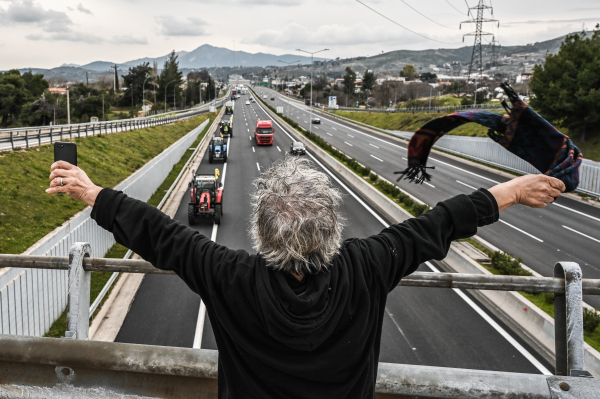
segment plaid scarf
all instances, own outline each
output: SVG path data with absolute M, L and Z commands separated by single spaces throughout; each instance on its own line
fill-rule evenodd
M 435 142 L 448 132 L 466 123 L 473 122 L 489 128 L 488 133 L 489 137 L 506 149 L 531 164 L 542 173 L 563 180 L 567 192 L 575 190 L 579 182 L 579 167 L 582 162 L 582 154 L 569 138 L 540 116 L 521 100 L 511 87 L 502 82 L 502 87 L 513 106 L 509 110 L 506 101 L 502 103 L 509 115 L 502 115 L 493 113 L 472 111 L 451 114 L 434 119 L 422 126 L 412 137 L 408 146 L 408 169 L 394 173 L 402 175 L 396 180 L 398 181 L 403 177 L 413 182 L 420 183 L 431 180 L 431 176 L 425 169 L 434 169 L 435 167 L 427 167 L 427 159 Z

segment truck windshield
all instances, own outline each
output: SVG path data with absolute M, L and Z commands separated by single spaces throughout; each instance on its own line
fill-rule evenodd
M 272 128 L 257 128 L 257 133 L 260 134 L 272 134 Z

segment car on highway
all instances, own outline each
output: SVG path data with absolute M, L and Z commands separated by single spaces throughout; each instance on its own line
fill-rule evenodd
M 245 105 L 250 105 L 250 101 L 248 99 L 245 103 Z
M 262 96 L 263 99 L 267 99 L 267 96 L 265 95 Z
M 276 99 L 273 97 L 271 97 L 271 101 L 274 101 Z
M 321 124 L 320 118 L 312 118 L 312 121 L 311 119 L 312 124 Z
M 297 141 L 293 141 L 291 145 L 289 154 L 294 155 L 304 155 L 306 154 L 306 150 L 305 145 L 301 142 Z

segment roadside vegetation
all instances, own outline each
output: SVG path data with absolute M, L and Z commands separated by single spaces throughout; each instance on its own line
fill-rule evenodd
M 44 190 L 50 185 L 48 179 L 50 166 L 53 162 L 53 146 L 43 145 L 39 147 L 0 153 L 0 178 L 4 183 L 0 188 L 0 253 L 11 254 L 19 254 L 81 210 L 86 205 L 67 196 L 47 195 Z M 168 147 L 207 119 L 214 119 L 214 114 L 206 114 L 168 125 L 158 126 L 132 131 L 84 138 L 74 139 L 78 147 L 78 163 L 96 184 L 106 187 L 113 187 Z

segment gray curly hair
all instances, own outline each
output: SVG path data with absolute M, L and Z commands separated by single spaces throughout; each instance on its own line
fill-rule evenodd
M 323 173 L 314 169 L 311 162 L 302 157 L 286 156 L 284 159 L 277 161 L 254 181 L 254 193 L 252 197 L 253 214 L 251 220 L 250 232 L 255 249 L 261 253 L 269 267 L 298 274 L 315 273 L 327 268 L 333 257 L 339 253 L 344 220 L 337 210 L 342 198 L 340 192 L 330 184 L 329 178 Z

